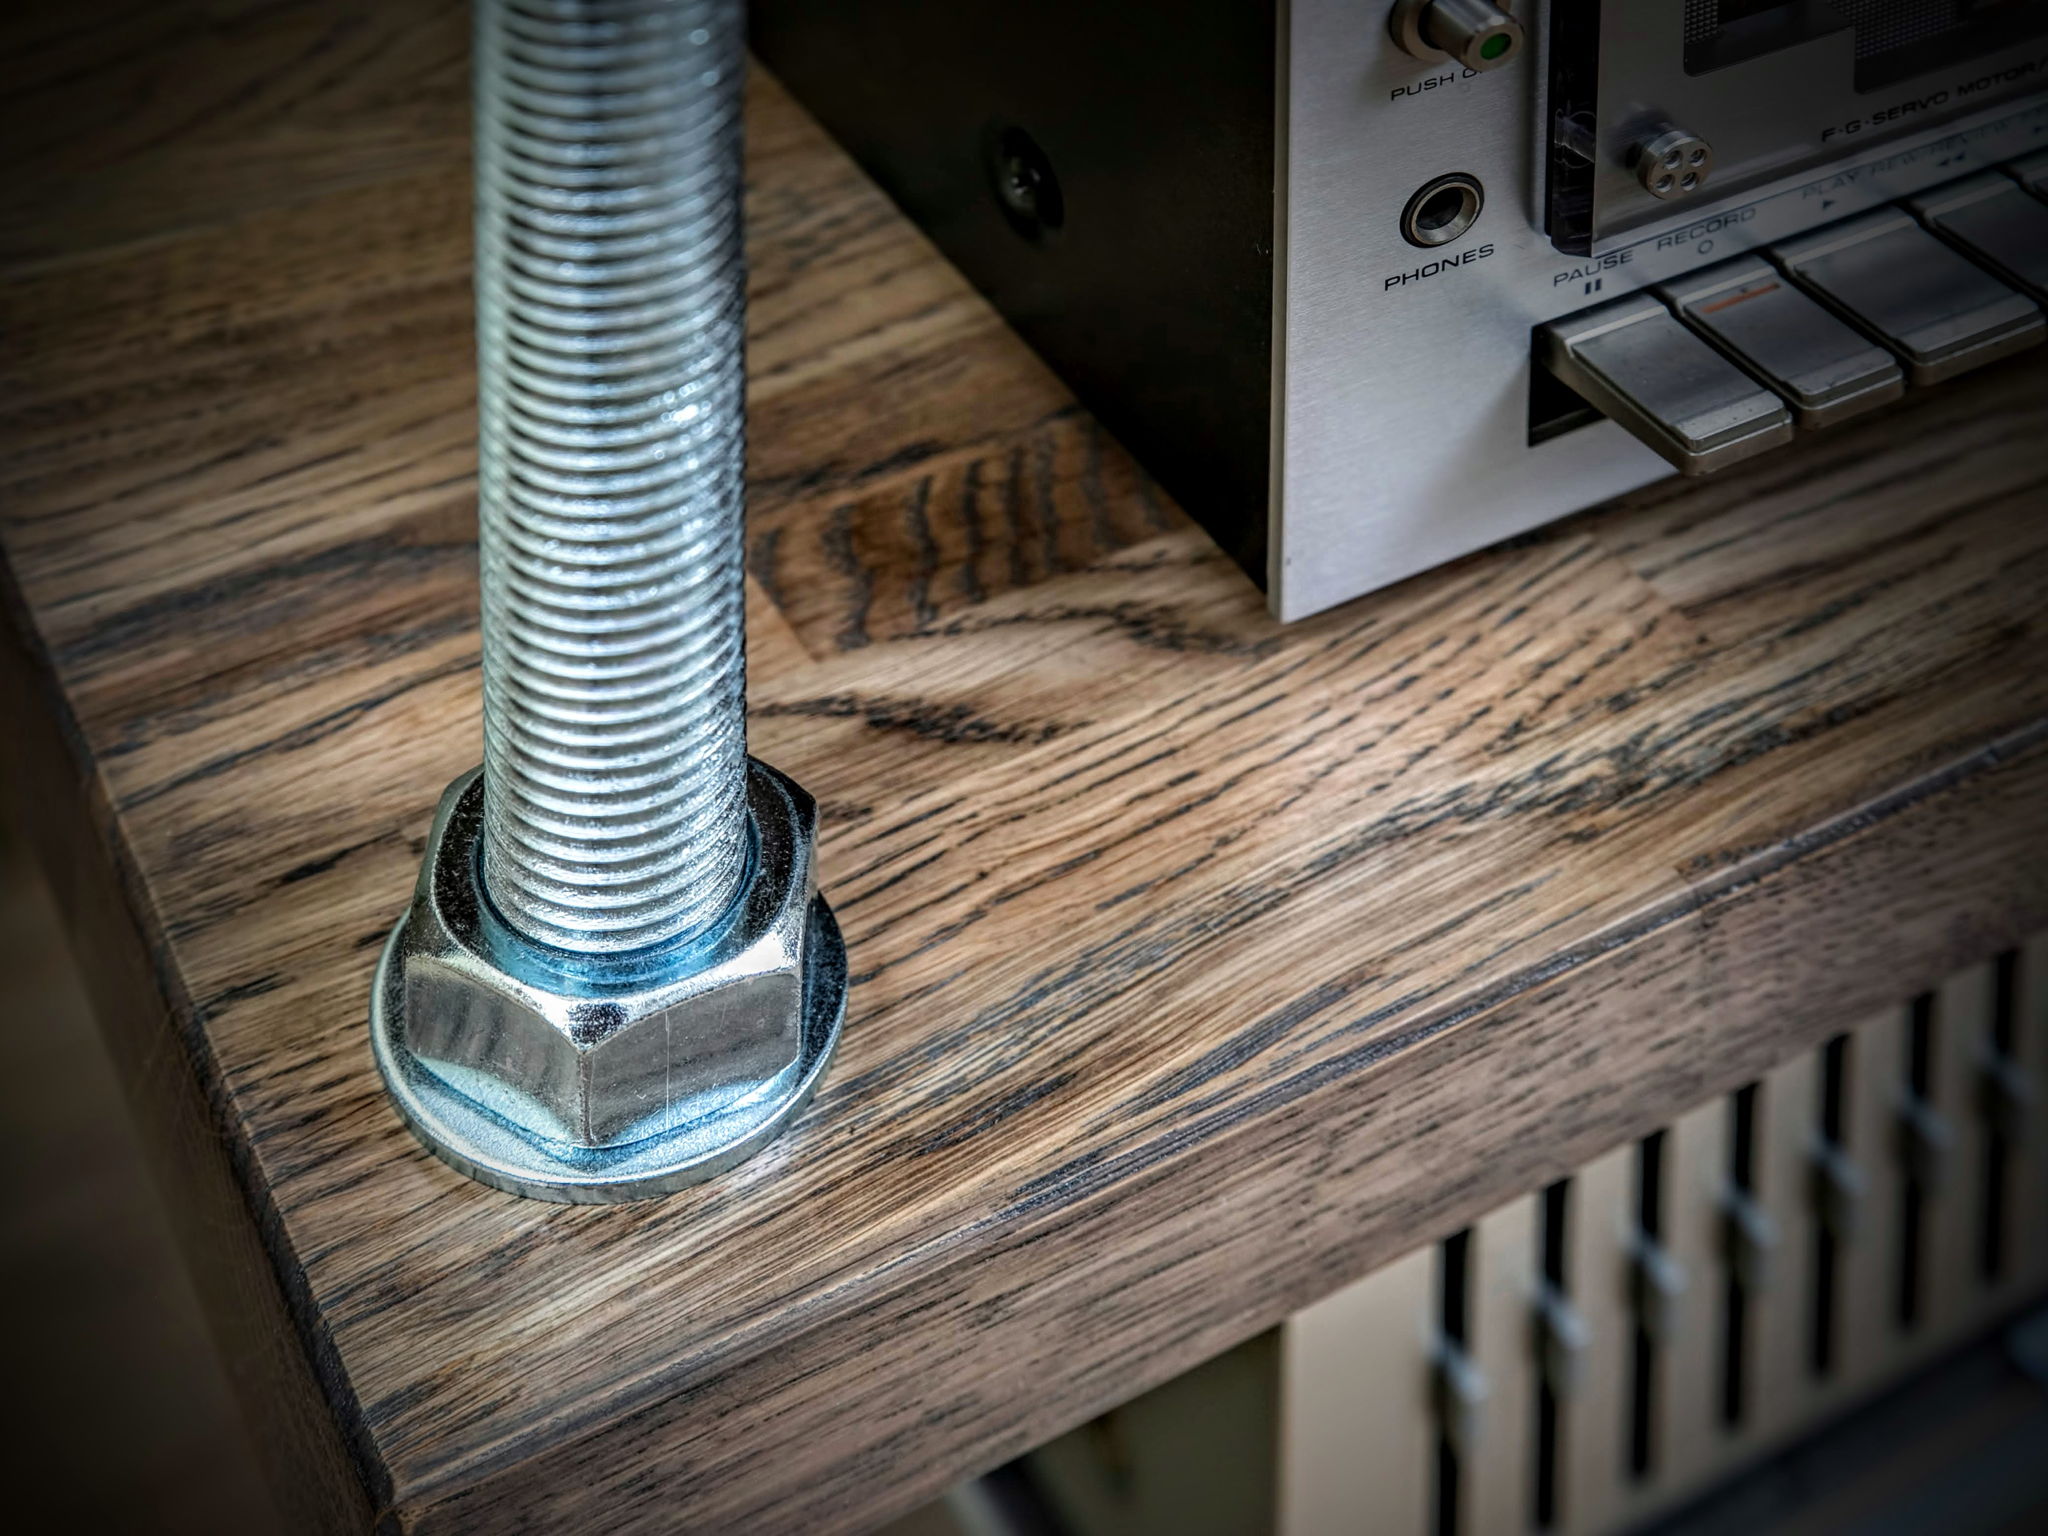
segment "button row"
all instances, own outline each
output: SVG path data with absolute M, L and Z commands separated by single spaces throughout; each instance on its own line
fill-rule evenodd
M 1659 287 L 1654 291 L 1697 331 L 1747 363 L 1780 391 L 1795 413 L 1800 427 L 1828 426 L 1858 412 L 1901 396 L 1905 380 L 1896 358 L 1806 296 L 1761 257 L 1745 256 Z
M 1930 385 L 2041 342 L 2048 329 L 2048 150 L 1997 171 L 1983 172 L 1916 196 L 1902 206 L 1873 211 L 1545 325 L 1537 333 L 1538 357 L 1556 376 L 1688 475 L 1710 473 L 1790 441 L 1796 428 L 1823 428 L 1899 397 L 1908 385 Z

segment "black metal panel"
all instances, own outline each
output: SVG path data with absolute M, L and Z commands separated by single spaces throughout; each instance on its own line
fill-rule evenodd
M 1275 0 L 1191 0 L 1178 4 L 1117 0 L 754 0 L 752 23 L 756 52 L 1157 478 L 1264 585 L 1272 354 L 1276 51 Z

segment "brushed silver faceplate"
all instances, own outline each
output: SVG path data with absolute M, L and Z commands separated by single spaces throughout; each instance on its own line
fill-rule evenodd
M 1279 618 L 1295 620 L 1666 475 L 1668 466 L 1619 427 L 1604 420 L 1530 447 L 1527 424 L 1532 329 L 1539 324 L 2048 145 L 2048 99 L 2039 92 L 1885 142 L 1724 201 L 1682 206 L 1594 257 L 1563 257 L 1540 228 L 1546 50 L 1544 6 L 1525 0 L 1517 7 L 1534 41 L 1518 66 L 1485 73 L 1422 65 L 1392 43 L 1379 7 L 1356 0 L 1293 0 L 1284 21 L 1277 187 L 1276 360 L 1270 597 Z M 1423 182 L 1456 171 L 1479 178 L 1486 203 L 1472 230 L 1447 247 L 1417 249 L 1400 236 L 1399 211 Z

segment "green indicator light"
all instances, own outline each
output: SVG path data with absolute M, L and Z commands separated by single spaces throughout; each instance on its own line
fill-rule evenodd
M 1491 61 L 1498 58 L 1510 48 L 1510 39 L 1507 34 L 1501 33 L 1487 38 L 1481 45 L 1480 54 L 1483 59 Z

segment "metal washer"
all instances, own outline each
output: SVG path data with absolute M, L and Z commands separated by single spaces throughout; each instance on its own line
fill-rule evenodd
M 511 1194 L 566 1203 L 611 1203 L 666 1194 L 725 1172 L 765 1146 L 805 1107 L 835 1053 L 844 1020 L 847 973 L 846 951 L 840 929 L 823 896 L 814 896 L 808 912 L 803 985 L 804 1031 L 795 1079 L 780 1094 L 734 1104 L 700 1121 L 625 1146 L 586 1150 L 543 1141 L 449 1087 L 413 1059 L 401 1036 L 403 972 L 396 962 L 412 912 L 398 922 L 380 957 L 371 998 L 370 1035 L 376 1062 L 401 1116 L 420 1141 L 440 1159 L 468 1177 Z

